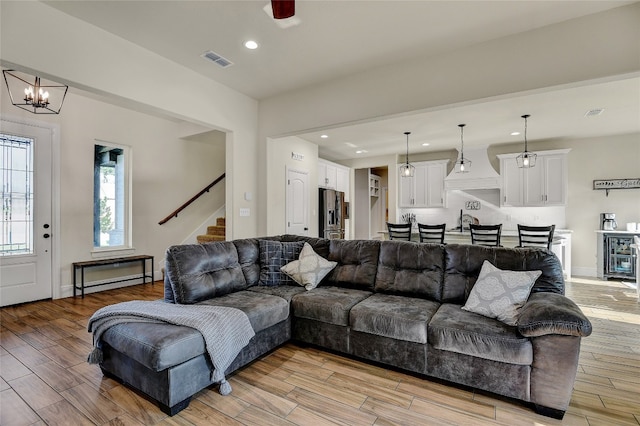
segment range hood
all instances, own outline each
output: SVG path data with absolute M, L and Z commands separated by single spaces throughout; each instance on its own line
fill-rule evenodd
M 471 161 L 471 166 L 469 172 L 465 173 L 456 173 L 454 169 L 445 179 L 444 186 L 446 190 L 464 190 L 487 189 L 501 189 L 502 180 L 500 176 L 491 165 L 487 153 L 487 147 L 478 147 L 476 148 L 468 148 L 464 150 L 465 158 Z

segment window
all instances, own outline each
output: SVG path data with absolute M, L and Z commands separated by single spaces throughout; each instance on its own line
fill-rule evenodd
M 94 211 L 93 230 L 94 248 L 100 249 L 105 248 L 127 248 L 131 247 L 130 228 L 130 211 L 129 168 L 130 156 L 128 147 L 112 145 L 96 144 L 94 148 Z
M 2 204 L 2 218 L 0 228 L 1 232 L 0 247 L 0 256 L 31 254 L 33 250 L 33 218 L 32 214 L 33 208 L 33 139 L 15 136 L 0 134 L 0 180 Z

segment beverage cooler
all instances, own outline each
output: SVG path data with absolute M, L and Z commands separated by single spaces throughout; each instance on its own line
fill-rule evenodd
M 604 261 L 604 278 L 609 278 L 628 279 L 635 280 L 636 274 L 636 252 L 631 246 L 634 242 L 634 234 L 618 234 L 620 233 L 611 234 L 605 233 L 603 237 Z

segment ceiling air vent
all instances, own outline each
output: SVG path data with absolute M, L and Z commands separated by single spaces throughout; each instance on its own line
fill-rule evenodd
M 585 113 L 585 117 L 601 115 L 604 111 L 603 107 L 598 109 L 592 109 L 588 111 Z
M 212 51 L 207 51 L 200 56 L 204 58 L 215 63 L 221 67 L 225 68 L 234 64 L 232 62 L 218 54 Z

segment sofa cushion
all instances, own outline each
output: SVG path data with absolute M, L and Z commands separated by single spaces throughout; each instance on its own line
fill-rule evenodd
M 280 269 L 298 284 L 304 287 L 308 291 L 316 288 L 321 281 L 338 263 L 329 261 L 318 255 L 309 244 L 305 242 L 298 259 L 288 263 Z
M 372 291 L 374 287 L 380 248 L 380 241 L 370 240 L 330 240 L 330 250 L 327 259 L 339 263 L 336 267 L 327 277 L 326 285 Z
M 178 245 L 169 247 L 166 252 L 166 273 L 173 292 L 173 298 L 176 303 L 191 304 L 204 300 L 242 290 L 248 287 L 241 266 L 238 261 L 238 256 L 235 244 L 227 241 L 201 244 Z
M 516 328 L 478 314 L 462 310 L 460 305 L 450 304 L 442 304 L 428 325 L 428 341 L 434 348 L 511 364 L 531 365 L 533 358 L 533 352 L 530 340 L 518 334 Z
M 541 271 L 508 271 L 497 268 L 485 259 L 478 279 L 473 287 L 465 304 L 462 309 L 483 315 L 489 318 L 495 318 L 509 325 L 516 326 L 520 310 L 529 297 L 530 291 L 536 279 L 541 275 Z
M 108 328 L 102 335 L 102 340 L 115 349 L 154 371 L 161 371 L 165 369 L 182 363 L 188 360 L 205 353 L 205 343 L 201 333 L 194 328 L 169 324 L 145 323 L 121 323 Z
M 242 310 L 247 316 L 253 328 L 255 333 L 257 333 L 269 327 L 287 319 L 289 315 L 289 305 L 287 301 L 280 297 L 272 295 L 249 291 L 241 291 L 201 302 L 199 304 L 208 305 L 231 307 Z
M 374 294 L 355 305 L 350 312 L 350 323 L 352 330 L 400 340 L 425 344 L 427 341 L 427 325 L 439 307 L 439 303 L 422 299 L 402 296 L 382 294 Z
M 260 274 L 259 279 L 259 285 L 272 286 L 286 284 L 288 285 L 295 284 L 295 281 L 281 271 L 281 267 L 294 260 L 297 260 L 304 243 L 303 241 L 289 242 L 284 242 L 269 240 L 261 240 L 259 242 Z
M 294 317 L 304 318 L 308 319 L 336 325 L 345 326 L 349 325 L 349 312 L 353 306 L 370 296 L 372 293 L 368 291 L 359 290 L 336 287 L 326 287 L 322 286 L 308 292 L 301 293 L 296 295 L 292 298 L 292 308 Z
M 257 285 L 249 288 L 246 290 L 280 297 L 284 299 L 289 303 L 294 295 L 305 292 L 306 290 L 298 285 L 290 285 L 268 286 L 263 286 Z
M 486 247 L 474 245 L 449 244 L 445 245 L 445 266 L 443 296 L 442 302 L 464 304 L 480 272 L 483 262 L 487 260 L 500 269 L 514 271 L 539 270 L 543 273 L 536 281 L 531 291 L 533 293 L 540 291 L 564 294 L 564 279 L 561 264 L 553 252 L 546 249 L 536 248 L 520 248 Z
M 427 298 L 437 301 L 441 300 L 442 294 L 444 263 L 444 247 L 440 245 L 411 243 L 399 241 L 383 241 L 380 245 L 380 253 L 375 284 L 375 291 L 379 292 Z
M 250 238 L 246 239 L 234 240 L 233 242 L 236 247 L 238 255 L 238 260 L 243 272 L 247 286 L 257 285 L 259 280 L 260 272 L 259 244 L 258 239 Z

